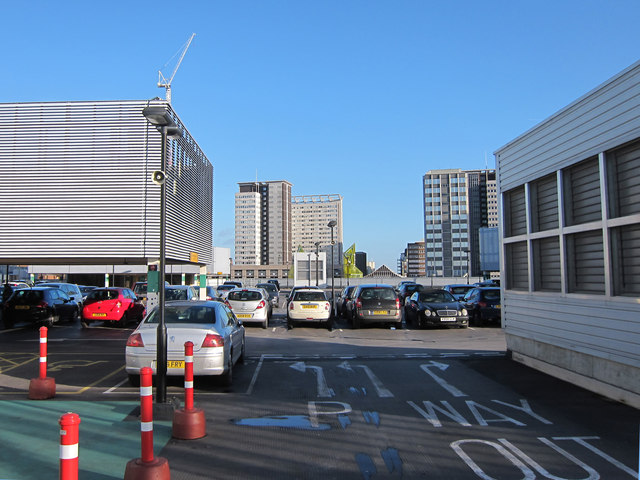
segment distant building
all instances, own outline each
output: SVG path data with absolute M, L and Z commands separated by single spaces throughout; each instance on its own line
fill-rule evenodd
M 425 241 L 418 241 L 420 242 L 409 243 L 403 254 L 403 258 L 405 259 L 405 267 L 402 273 L 404 276 L 411 277 L 425 277 Z
M 371 273 L 368 267 L 367 259 L 367 255 L 366 252 L 359 251 L 361 252 L 355 252 L 355 264 L 356 268 L 361 271 L 363 275 L 367 275 L 367 274 Z
M 292 253 L 291 208 L 291 184 L 286 181 L 268 181 L 266 182 L 251 182 L 239 183 L 239 190 L 235 195 L 235 265 L 287 265 L 291 263 Z
M 466 275 L 481 276 L 479 257 L 479 241 L 478 232 L 479 228 L 497 225 L 496 175 L 494 170 L 473 170 L 450 169 L 446 170 L 433 170 L 426 173 L 423 179 L 425 249 L 425 276 L 462 277 Z
M 333 194 L 331 195 L 315 195 L 293 196 L 291 209 L 292 215 L 292 253 L 297 252 L 301 249 L 305 252 L 315 252 L 317 242 L 319 251 L 325 252 L 328 258 L 327 268 L 331 269 L 331 248 L 332 232 L 328 225 L 330 221 L 335 221 L 336 225 L 333 229 L 333 262 L 334 270 L 342 271 L 343 236 L 342 195 Z

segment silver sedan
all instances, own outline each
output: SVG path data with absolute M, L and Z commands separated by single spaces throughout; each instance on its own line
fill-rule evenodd
M 185 343 L 190 340 L 193 344 L 193 365 L 194 375 L 221 375 L 224 383 L 228 385 L 232 384 L 232 374 L 235 363 L 244 361 L 245 349 L 245 332 L 242 323 L 224 303 L 216 301 L 177 301 L 165 303 L 165 322 L 167 329 L 167 375 L 183 376 L 185 364 Z M 130 336 L 125 347 L 126 369 L 130 382 L 134 385 L 139 385 L 139 372 L 142 367 L 151 367 L 156 374 L 156 362 L 157 328 L 159 321 L 159 311 L 156 307 L 140 324 Z

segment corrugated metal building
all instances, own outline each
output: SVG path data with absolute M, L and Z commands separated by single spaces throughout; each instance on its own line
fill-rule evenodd
M 638 62 L 500 149 L 496 153 L 502 216 L 501 230 L 502 246 L 503 323 L 509 348 L 514 359 L 609 397 L 640 407 L 640 66 Z
M 0 264 L 85 265 L 142 265 L 142 271 L 159 256 L 160 187 L 151 181 L 151 172 L 161 169 L 161 135 L 141 113 L 145 106 L 164 106 L 183 133 L 182 138 L 167 140 L 166 191 L 166 264 L 192 265 L 197 273 L 200 267 L 212 262 L 212 237 L 213 167 L 170 106 L 163 100 L 146 101 L 57 102 L 0 104 Z

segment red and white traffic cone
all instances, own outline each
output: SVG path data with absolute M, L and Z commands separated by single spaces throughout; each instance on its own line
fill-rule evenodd
M 46 376 L 47 366 L 47 327 L 40 327 L 40 357 L 39 378 L 32 378 L 30 382 L 28 397 L 30 399 L 40 400 L 52 398 L 55 396 L 56 387 L 54 379 Z
M 178 409 L 174 411 L 172 431 L 173 437 L 180 439 L 197 439 L 206 436 L 206 422 L 203 410 L 194 408 L 193 389 L 193 343 L 189 341 L 185 343 L 185 405 L 184 409 Z
M 132 459 L 127 463 L 124 476 L 124 480 L 170 480 L 170 473 L 168 461 L 162 457 L 154 457 L 153 446 L 153 406 L 152 383 L 152 369 L 148 367 L 143 367 L 140 371 L 141 380 L 140 385 L 141 409 L 141 458 Z
M 60 471 L 59 480 L 78 480 L 78 471 L 79 457 L 78 453 L 79 433 L 79 425 L 82 419 L 76 414 L 70 412 L 61 416 L 59 420 L 60 428 Z

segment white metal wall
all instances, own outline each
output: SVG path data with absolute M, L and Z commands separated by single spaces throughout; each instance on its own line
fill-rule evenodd
M 151 172 L 160 168 L 160 135 L 141 114 L 148 101 L 115 101 L 111 102 L 0 103 L 0 258 L 12 263 L 100 263 L 117 261 L 138 263 L 159 254 L 159 212 L 160 188 L 151 182 Z M 172 163 L 167 186 L 167 258 L 188 262 L 190 251 L 198 254 L 200 263 L 211 262 L 212 242 L 212 198 L 213 168 L 185 129 L 185 138 L 171 142 Z

